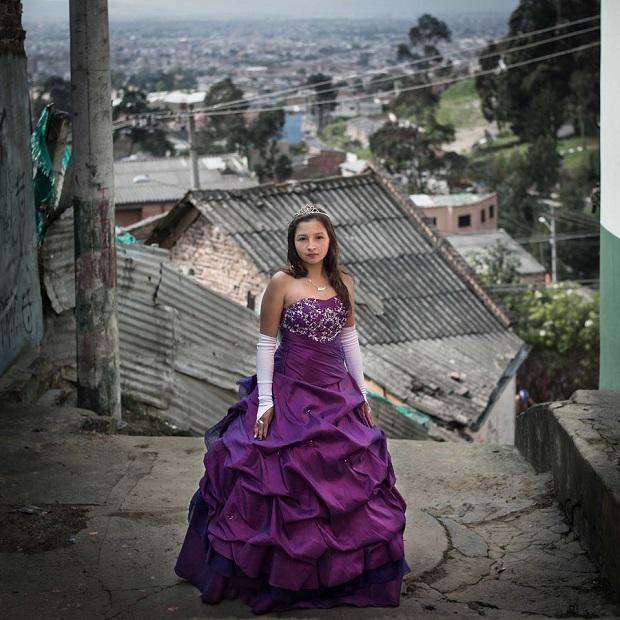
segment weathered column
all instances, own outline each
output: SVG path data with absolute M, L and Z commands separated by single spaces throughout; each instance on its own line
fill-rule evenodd
M 601 26 L 602 53 L 601 62 L 601 122 L 600 126 L 601 146 L 601 227 L 600 250 L 600 366 L 599 389 L 620 390 L 620 192 L 620 119 L 617 107 L 620 100 L 620 82 L 617 75 L 620 62 L 620 4 L 615 0 L 603 0 Z
M 73 111 L 72 136 L 74 166 L 72 191 L 75 224 L 76 304 L 78 405 L 101 414 L 120 418 L 120 391 L 114 219 L 111 89 L 107 0 L 70 0 L 71 62 L 72 103 Z
M 41 340 L 43 329 L 35 231 L 35 214 L 32 183 L 32 161 L 30 151 L 30 121 L 26 58 L 24 48 L 25 35 L 21 22 L 22 3 L 15 0 L 3 0 L 0 4 L 0 375 L 22 351 L 36 347 Z

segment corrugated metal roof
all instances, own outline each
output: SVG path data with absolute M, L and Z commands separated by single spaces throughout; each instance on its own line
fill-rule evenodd
M 506 247 L 519 262 L 517 268 L 517 272 L 521 275 L 535 275 L 544 274 L 546 271 L 545 267 L 539 262 L 507 233 L 503 228 L 498 230 L 456 235 L 448 235 L 446 237 L 465 259 L 472 254 L 480 252 L 484 252 L 499 242 Z
M 460 206 L 464 206 L 483 201 L 494 196 L 494 194 L 457 193 L 456 193 L 452 194 L 435 194 L 431 195 L 425 194 L 413 194 L 409 197 L 415 205 L 422 208 L 437 207 Z
M 389 438 L 414 439 L 430 439 L 427 427 L 430 417 L 405 406 L 395 405 L 380 395 L 372 392 L 368 392 L 369 402 L 372 409 L 374 420 L 386 434 Z
M 235 390 L 238 377 L 254 373 L 255 368 L 256 342 L 258 331 L 258 316 L 252 311 L 203 286 L 194 280 L 173 269 L 171 265 L 164 263 L 161 267 L 161 278 L 155 298 L 155 302 L 175 309 L 178 314 L 178 347 L 175 359 L 175 369 L 179 372 L 211 383 L 226 390 Z
M 117 245 L 117 283 L 119 338 L 119 348 L 121 367 L 121 388 L 124 394 L 160 410 L 165 410 L 170 406 L 174 393 L 174 361 L 176 353 L 177 323 L 175 312 L 172 308 L 154 302 L 160 279 L 161 261 L 167 259 L 167 252 L 153 247 L 149 253 L 144 245 Z
M 522 342 L 505 328 L 510 322 L 501 306 L 491 297 L 453 247 L 426 226 L 409 202 L 378 174 L 373 171 L 364 175 L 333 178 L 293 184 L 267 185 L 247 190 L 191 192 L 185 201 L 159 222 L 151 239 L 160 242 L 183 233 L 177 224 L 193 206 L 210 222 L 219 226 L 230 236 L 263 273 L 269 273 L 286 261 L 286 229 L 292 215 L 306 202 L 320 203 L 329 213 L 336 229 L 343 263 L 356 279 L 357 322 L 364 353 L 367 376 L 407 403 L 446 422 L 468 425 L 484 411 L 494 390 L 511 361 L 521 350 Z M 466 375 L 462 383 L 450 377 L 455 372 Z
M 122 209 L 124 205 L 142 203 L 175 202 L 181 199 L 191 187 L 191 165 L 188 158 L 151 158 L 153 159 L 123 160 L 114 162 L 115 196 L 115 204 Z M 201 187 L 211 189 L 228 189 L 254 187 L 258 183 L 249 176 L 237 174 L 224 174 L 213 168 L 211 159 L 201 158 L 199 162 L 199 174 Z
M 467 335 L 402 343 L 363 346 L 365 369 L 370 377 L 406 403 L 439 419 L 468 426 L 477 419 L 486 406 L 490 394 L 498 382 L 504 371 L 521 347 L 521 340 L 509 331 L 497 331 L 492 333 Z
M 53 309 L 58 314 L 75 306 L 74 255 L 74 225 L 72 210 L 68 210 L 56 221 L 50 227 L 46 234 L 40 251 L 43 271 L 43 285 Z
M 126 245 L 117 244 L 117 279 L 121 389 L 123 394 L 156 409 L 173 424 L 201 433 L 226 414 L 227 408 L 237 400 L 237 379 L 254 372 L 258 318 L 254 312 L 202 286 L 196 281 L 173 270 L 166 250 L 138 244 Z M 75 365 L 75 320 L 72 309 L 74 305 L 73 234 L 72 214 L 68 212 L 66 217 L 54 223 L 48 231 L 43 249 L 47 293 L 56 300 L 55 306 L 62 312 L 58 317 L 50 316 L 43 346 L 45 353 L 59 365 L 68 368 L 73 379 Z

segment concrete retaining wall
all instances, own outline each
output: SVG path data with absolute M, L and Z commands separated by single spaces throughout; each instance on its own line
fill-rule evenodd
M 555 493 L 571 525 L 580 537 L 582 545 L 588 552 L 620 601 L 620 391 L 576 391 L 569 401 L 542 404 L 531 408 L 517 418 L 516 431 L 516 447 L 538 472 L 552 471 Z

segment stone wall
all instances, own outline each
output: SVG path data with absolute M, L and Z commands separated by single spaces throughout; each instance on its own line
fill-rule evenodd
M 21 3 L 14 0 L 4 0 L 0 5 L 0 84 L 11 88 L 0 87 L 0 375 L 22 351 L 36 347 L 42 338 L 42 309 L 37 261 L 37 248 L 35 234 L 35 217 L 32 184 L 32 167 L 30 151 L 30 111 L 24 43 L 25 34 L 21 26 Z

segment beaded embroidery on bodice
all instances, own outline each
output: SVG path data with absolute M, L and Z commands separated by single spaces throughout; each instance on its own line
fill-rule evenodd
M 345 325 L 347 318 L 347 313 L 343 301 L 337 296 L 326 299 L 321 299 L 308 297 L 298 300 L 284 309 L 281 320 L 281 327 L 292 333 L 306 336 L 314 341 L 322 343 L 329 342 L 335 339 Z

